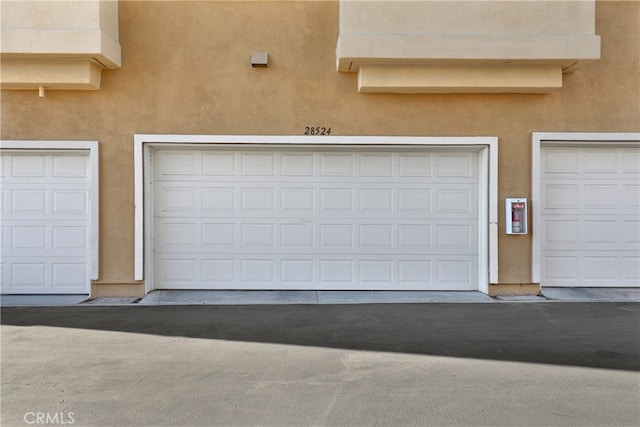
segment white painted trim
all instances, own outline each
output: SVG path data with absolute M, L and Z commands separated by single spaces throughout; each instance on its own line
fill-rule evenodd
M 148 159 L 151 152 L 150 148 L 156 146 L 185 146 L 203 144 L 216 144 L 269 146 L 290 145 L 315 147 L 328 146 L 356 146 L 360 145 L 379 146 L 410 146 L 441 147 L 466 146 L 479 148 L 482 161 L 481 168 L 482 172 L 480 186 L 480 213 L 479 222 L 485 224 L 484 231 L 479 233 L 480 261 L 484 265 L 478 269 L 481 275 L 479 282 L 480 291 L 488 293 L 489 284 L 498 283 L 498 137 L 479 136 L 475 137 L 403 137 L 381 136 L 260 136 L 226 135 L 171 135 L 135 134 L 134 139 L 135 213 L 135 280 L 144 280 L 147 292 L 152 290 L 152 241 L 152 230 L 145 229 L 145 223 L 150 224 L 151 197 L 146 190 L 152 179 L 152 173 Z
M 478 194 L 479 199 L 478 222 L 478 280 L 479 290 L 488 294 L 490 267 L 489 234 L 489 227 L 480 225 L 489 223 L 490 209 L 486 202 L 489 198 L 490 191 L 489 184 L 489 148 L 485 147 L 479 152 Z
M 38 150 L 52 152 L 60 150 L 80 150 L 89 152 L 90 174 L 90 278 L 92 280 L 98 280 L 99 276 L 99 171 L 99 145 L 98 141 L 63 141 L 41 140 L 2 140 L 0 143 L 0 149 L 7 150 Z M 87 293 L 90 293 L 90 283 L 87 283 Z
M 150 189 L 144 193 L 144 224 L 154 224 L 153 219 L 155 215 L 153 196 L 154 171 L 152 167 L 153 163 L 153 157 L 154 149 L 150 144 L 143 146 L 144 178 L 144 189 Z M 154 247 L 155 243 L 153 226 L 145 227 L 145 232 L 143 248 L 144 252 L 144 265 L 145 291 L 149 292 L 153 289 L 154 279 Z
M 532 220 L 531 236 L 532 236 L 531 283 L 541 283 L 541 245 L 540 236 L 536 231 L 541 229 L 541 212 L 539 208 L 541 197 L 541 146 L 588 146 L 599 145 L 614 146 L 637 145 L 640 141 L 640 132 L 612 133 L 558 132 L 532 132 L 532 173 L 531 177 L 532 187 L 531 198 Z
M 139 135 L 134 135 L 134 192 L 135 196 L 134 201 L 134 224 L 135 233 L 134 244 L 134 280 L 144 280 L 144 186 L 144 164 L 143 147 L 144 139 Z
M 352 136 L 270 136 L 214 135 L 170 135 L 136 134 L 134 140 L 143 143 L 216 144 L 255 144 L 266 145 L 293 144 L 302 146 L 307 145 L 426 145 L 477 145 L 487 145 L 498 139 L 494 137 L 426 137 Z
M 496 138 L 488 145 L 489 149 L 489 168 L 488 173 L 489 197 L 488 204 L 489 216 L 488 220 L 489 272 L 489 284 L 498 284 L 498 273 L 499 269 L 498 258 L 498 170 L 498 139 Z M 488 293 L 488 285 L 485 292 Z

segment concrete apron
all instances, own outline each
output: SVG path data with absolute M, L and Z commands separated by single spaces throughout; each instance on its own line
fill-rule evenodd
M 491 297 L 480 292 L 410 291 L 261 291 L 225 290 L 216 291 L 180 290 L 163 290 L 153 291 L 141 299 L 133 297 L 104 297 L 92 299 L 87 295 L 1 295 L 0 306 L 6 307 L 35 306 L 65 306 L 81 304 L 100 305 L 126 305 L 130 304 L 151 305 L 259 305 L 318 304 L 369 304 L 392 303 L 483 303 L 506 302 L 540 302 L 551 301 L 574 302 L 640 302 L 640 288 L 543 288 L 541 296 L 503 296 Z

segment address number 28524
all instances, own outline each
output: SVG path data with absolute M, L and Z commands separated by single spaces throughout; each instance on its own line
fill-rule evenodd
M 314 127 L 306 126 L 305 128 L 304 135 L 321 135 L 319 136 L 331 135 L 331 127 Z

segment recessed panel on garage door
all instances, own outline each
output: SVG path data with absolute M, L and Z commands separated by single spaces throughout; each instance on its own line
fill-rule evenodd
M 1 261 L 2 271 L 0 275 L 3 293 L 89 293 L 90 189 L 89 158 L 87 154 L 67 152 L 50 153 L 4 152 L 0 157 L 2 165 L 1 178 L 2 182 L 0 234 L 2 252 Z
M 478 289 L 478 153 L 453 150 L 415 151 L 308 149 L 259 150 L 255 149 L 230 150 L 208 149 L 156 149 L 153 162 L 154 187 L 154 284 L 158 289 Z

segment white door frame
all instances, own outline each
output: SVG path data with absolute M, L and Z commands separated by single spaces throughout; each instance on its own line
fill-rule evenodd
M 532 237 L 531 282 L 545 286 L 541 281 L 541 237 L 537 230 L 541 230 L 542 213 L 539 207 L 541 199 L 541 148 L 547 146 L 573 146 L 577 147 L 596 146 L 613 147 L 636 146 L 640 145 L 640 132 L 616 133 L 557 132 L 556 132 L 532 132 L 532 193 L 531 197 L 532 215 Z
M 41 140 L 2 140 L 0 143 L 0 149 L 23 153 L 36 152 L 54 153 L 57 151 L 81 151 L 88 152 L 90 169 L 90 213 L 90 247 L 89 264 L 90 280 L 98 280 L 99 276 L 99 145 L 98 141 L 63 141 Z M 90 293 L 91 282 L 87 283 L 86 294 Z
M 477 148 L 480 156 L 479 208 L 479 290 L 488 294 L 489 284 L 498 284 L 498 137 L 443 137 L 329 136 L 252 136 L 230 135 L 173 135 L 135 134 L 134 139 L 135 196 L 135 280 L 145 280 L 145 290 L 149 293 L 153 288 L 153 220 L 151 186 L 153 179 L 150 163 L 153 147 L 168 146 L 226 145 L 293 146 L 323 147 L 332 146 L 392 146 L 457 147 Z

